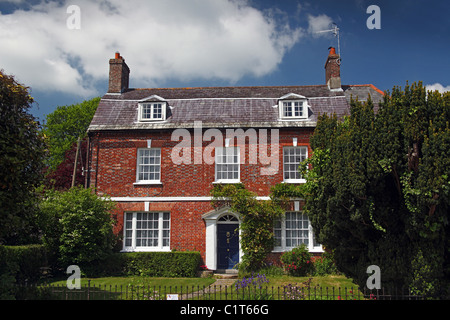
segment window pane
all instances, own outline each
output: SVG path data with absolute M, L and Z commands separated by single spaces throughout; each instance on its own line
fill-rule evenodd
M 137 213 L 136 234 L 136 247 L 140 247 L 157 246 L 158 234 L 157 223 L 158 217 L 158 213 L 150 213 L 145 212 L 145 213 Z M 156 223 L 156 229 L 155 226 L 155 221 Z M 155 239 L 156 241 L 156 246 L 155 243 Z
M 275 230 L 274 232 L 275 240 L 275 244 L 274 242 L 275 247 L 280 247 L 282 244 L 282 231 L 280 230 Z
M 283 102 L 283 116 L 286 117 L 291 117 L 292 115 L 292 103 L 290 102 Z
M 152 108 L 151 104 L 143 104 L 142 107 L 142 113 L 141 115 L 143 119 L 151 119 L 151 112 Z
M 156 119 L 161 119 L 162 117 L 162 104 L 153 104 L 153 118 Z
M 160 164 L 161 160 L 160 157 L 161 149 L 138 149 L 138 181 L 160 181 Z
M 285 230 L 286 228 L 286 247 L 293 247 L 302 244 L 308 245 L 309 241 L 309 229 L 308 231 L 309 222 L 307 216 L 299 212 L 287 212 L 286 215 Z
M 239 179 L 239 147 L 217 147 L 216 150 L 216 180 L 230 180 Z
M 315 234 L 312 234 L 313 242 L 313 246 L 316 247 L 321 245 L 317 242 L 317 241 L 314 235 Z
M 140 105 L 141 111 L 141 118 L 145 120 L 155 120 L 162 119 L 163 117 L 163 107 L 166 105 L 163 103 L 145 103 Z
M 301 175 L 299 171 L 299 164 L 307 158 L 307 147 L 285 147 L 283 150 L 283 157 L 284 179 L 287 180 L 291 179 L 296 180 L 301 179 Z
M 307 108 L 303 106 L 305 102 L 303 101 L 284 101 L 282 105 L 282 117 L 293 118 L 305 118 L 307 112 Z
M 128 247 L 132 246 L 132 222 L 133 214 L 131 213 L 126 213 L 125 218 L 125 246 Z
M 133 237 L 135 237 L 135 244 L 136 248 L 153 247 L 155 248 L 170 247 L 170 213 L 166 212 L 138 212 L 136 213 L 126 213 L 125 218 L 125 237 L 124 241 L 125 247 L 132 247 L 133 243 Z M 136 220 L 134 231 L 133 229 L 133 215 Z M 160 242 L 161 238 L 163 242 Z
M 301 104 L 298 102 L 295 103 L 294 112 L 294 116 L 297 117 L 302 117 L 303 115 L 303 108 L 302 104 Z

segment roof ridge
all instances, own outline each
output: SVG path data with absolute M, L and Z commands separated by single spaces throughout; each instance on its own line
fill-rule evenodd
M 171 87 L 161 88 L 157 87 L 151 88 L 130 88 L 127 90 L 179 90 L 186 89 L 184 90 L 199 89 L 216 89 L 237 88 L 286 88 L 293 87 L 291 88 L 298 87 L 320 87 L 327 86 L 322 84 L 320 85 L 269 85 L 263 86 L 265 85 L 255 86 L 212 86 L 210 87 L 206 86 L 198 87 Z
M 346 85 L 344 86 L 355 87 L 362 87 L 366 86 L 371 87 L 371 88 L 379 93 L 384 96 L 385 94 L 384 92 L 376 87 L 372 84 L 355 84 L 351 85 Z

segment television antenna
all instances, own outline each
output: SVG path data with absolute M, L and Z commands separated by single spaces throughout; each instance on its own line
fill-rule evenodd
M 333 22 L 332 25 L 332 29 L 319 31 L 315 33 L 325 33 L 329 32 L 333 33 L 333 35 L 337 38 L 338 48 L 339 62 L 341 61 L 340 44 L 340 37 L 339 30 L 340 30 L 337 26 L 337 24 Z

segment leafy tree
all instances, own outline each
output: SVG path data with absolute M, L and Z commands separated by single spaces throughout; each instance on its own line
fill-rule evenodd
M 36 230 L 33 223 L 35 212 L 35 202 L 37 198 L 34 192 L 37 185 L 41 182 L 43 175 L 43 160 L 45 156 L 45 144 L 44 139 L 40 132 L 40 124 L 28 111 L 32 107 L 33 99 L 29 94 L 28 88 L 16 82 L 13 76 L 9 76 L 0 71 L 0 177 L 0 243 L 14 244 L 27 243 L 34 240 Z
M 97 97 L 90 100 L 85 101 L 81 103 L 67 106 L 60 106 L 53 112 L 47 115 L 43 130 L 44 133 L 48 140 L 50 154 L 49 155 L 48 164 L 51 171 L 56 170 L 58 167 L 65 159 L 66 152 L 71 149 L 76 145 L 78 138 L 82 139 L 86 136 L 88 128 L 98 106 L 100 99 L 101 98 Z
M 56 169 L 47 173 L 45 177 L 45 182 L 44 182 L 46 189 L 53 189 L 62 191 L 64 190 L 68 190 L 72 187 L 72 183 L 74 166 L 76 156 L 77 146 L 76 142 L 72 147 L 72 148 L 66 151 L 65 156 L 63 162 L 58 165 Z M 87 139 L 81 140 L 79 154 L 77 164 L 77 169 L 75 173 L 75 180 L 74 186 L 84 186 L 85 178 L 83 170 L 86 168 L 86 161 Z
M 113 229 L 115 221 L 112 217 L 111 212 L 114 208 L 114 203 L 106 199 L 99 198 L 91 189 L 84 189 L 80 187 L 75 187 L 67 191 L 59 191 L 51 190 L 46 193 L 45 197 L 42 201 L 40 207 L 42 213 L 40 217 L 40 223 L 43 229 L 43 242 L 48 247 L 50 252 L 56 253 L 57 257 L 57 262 L 60 267 L 66 268 L 70 265 L 75 264 L 82 267 L 101 260 L 111 253 L 116 241 Z
M 305 208 L 313 226 L 318 241 L 334 251 L 337 266 L 342 272 L 358 281 L 361 286 L 365 286 L 368 275 L 366 271 L 369 265 L 379 265 L 381 272 L 381 279 L 383 287 L 406 286 L 417 293 L 436 295 L 448 285 L 449 273 L 449 244 L 450 136 L 450 93 L 427 92 L 420 82 L 404 88 L 394 87 L 391 94 L 387 91 L 377 113 L 369 96 L 368 102 L 351 101 L 350 116 L 340 121 L 333 115 L 321 115 L 310 144 L 315 153 L 304 166 L 307 181 L 304 191 L 306 202 Z

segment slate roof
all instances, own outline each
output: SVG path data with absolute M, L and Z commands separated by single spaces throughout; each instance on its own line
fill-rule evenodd
M 249 87 L 222 87 L 130 89 L 121 94 L 105 94 L 101 100 L 88 131 L 111 130 L 192 128 L 195 121 L 201 121 L 203 128 L 212 127 L 218 128 L 235 127 L 312 127 L 316 125 L 318 115 L 325 113 L 335 113 L 340 117 L 348 113 L 350 96 L 357 97 L 361 100 L 365 100 L 370 93 L 375 102 L 382 100 L 382 93 L 372 85 L 343 86 L 343 90 L 336 91 L 328 89 L 327 85 L 314 85 L 312 86 L 271 86 Z M 306 97 L 310 107 L 307 120 L 278 120 L 278 100 L 282 97 L 291 93 Z M 163 98 L 170 107 L 167 120 L 158 122 L 138 122 L 138 104 L 151 96 L 157 96 Z

